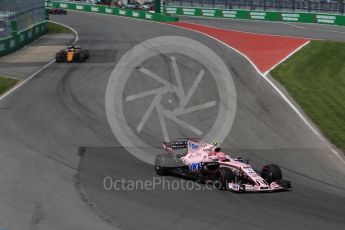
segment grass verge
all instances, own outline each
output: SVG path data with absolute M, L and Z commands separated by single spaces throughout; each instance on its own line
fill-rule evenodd
M 66 27 L 49 21 L 47 24 L 47 32 L 48 34 L 65 33 L 73 33 L 70 29 Z
M 280 65 L 270 73 L 271 75 L 283 85 L 287 89 L 290 94 L 306 113 L 320 129 L 331 142 L 344 151 L 345 151 L 345 42 L 319 41 L 313 41 L 298 52 Z
M 0 75 L 0 95 L 2 94 L 9 89 L 15 85 L 18 81 L 17 79 L 8 78 L 2 77 Z

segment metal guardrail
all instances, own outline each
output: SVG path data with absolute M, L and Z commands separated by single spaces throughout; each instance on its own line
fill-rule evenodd
M 72 10 L 83 11 L 88 12 L 105 14 L 121 16 L 147 20 L 165 22 L 174 22 L 178 21 L 178 18 L 158 13 L 141 10 L 137 10 L 125 9 L 117 7 L 111 7 L 102 5 L 88 4 L 71 1 L 51 1 L 51 8 L 62 8 Z
M 252 10 L 269 11 L 281 11 L 304 12 L 327 13 L 340 14 L 344 14 L 345 10 L 345 0 L 165 0 L 167 6 L 197 7 L 206 8 L 234 9 Z
M 11 31 L 10 25 L 12 20 L 17 22 L 17 26 L 16 31 L 22 31 L 32 27 L 37 24 L 45 21 L 45 0 L 0 0 L 0 38 L 6 37 L 10 35 Z
M 20 48 L 26 44 L 34 40 L 46 32 L 46 19 L 45 0 L 0 0 L 0 57 L 4 55 L 8 54 Z

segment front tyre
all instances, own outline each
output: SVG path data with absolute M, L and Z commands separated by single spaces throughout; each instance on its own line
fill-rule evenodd
M 279 166 L 274 164 L 269 164 L 271 165 L 265 165 L 262 169 L 261 174 L 262 178 L 266 180 L 269 184 L 276 181 L 281 180 L 282 180 L 282 172 Z
M 79 53 L 79 62 L 85 62 L 87 58 L 85 53 Z
M 161 176 L 168 175 L 173 167 L 174 163 L 174 159 L 169 155 L 165 154 L 161 154 L 156 156 L 154 166 L 156 173 L 156 174 Z
M 215 174 L 213 179 L 215 188 L 221 190 L 225 189 L 226 191 L 228 188 L 228 183 L 234 182 L 235 180 L 235 175 L 230 168 L 220 167 Z

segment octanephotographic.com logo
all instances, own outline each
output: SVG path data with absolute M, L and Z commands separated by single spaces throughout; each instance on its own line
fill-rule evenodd
M 147 40 L 137 45 L 125 54 L 116 65 L 112 73 L 107 86 L 105 103 L 107 118 L 113 133 L 122 146 L 133 155 L 146 163 L 153 164 L 155 156 L 161 153 L 161 142 L 180 137 L 189 137 L 198 138 L 208 142 L 218 141 L 222 142 L 228 134 L 232 126 L 236 112 L 236 92 L 232 76 L 222 59 L 213 51 L 202 43 L 188 38 L 177 36 L 163 36 Z

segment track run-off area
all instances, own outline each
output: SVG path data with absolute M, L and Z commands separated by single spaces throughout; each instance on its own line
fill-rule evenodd
M 176 23 L 169 23 L 173 25 L 202 33 L 222 42 L 246 56 L 251 60 L 261 73 L 266 73 L 301 47 L 307 44 L 309 41 L 308 39 L 291 37 L 279 35 L 268 35 L 246 32 L 235 31 L 231 30 L 192 23 L 184 22 L 178 22 Z
M 90 61 L 80 64 L 52 64 L 21 87 L 0 101 L 0 114 L 1 177 L 2 185 L 0 190 L 1 198 L 0 225 L 8 229 L 163 229 L 342 229 L 345 224 L 345 187 L 344 183 L 345 169 L 343 162 L 334 154 L 328 141 L 316 134 L 262 75 L 311 39 L 345 40 L 344 28 L 315 25 L 301 25 L 304 29 L 288 24 L 229 20 L 215 20 L 211 22 L 204 19 L 171 25 L 119 17 L 69 11 L 67 16 L 51 16 L 53 20 L 71 27 L 79 34 L 77 44 L 90 51 Z M 115 66 L 133 47 L 143 42 L 162 36 L 176 36 L 193 40 L 211 49 L 224 63 L 230 73 L 236 92 L 226 92 L 237 102 L 231 129 L 220 145 L 231 155 L 249 158 L 252 165 L 259 169 L 266 164 L 275 163 L 282 167 L 284 177 L 292 182 L 293 190 L 289 192 L 257 194 L 239 194 L 211 189 L 193 189 L 188 191 L 181 189 L 165 189 L 158 185 L 156 189 L 113 190 L 104 188 L 104 178 L 109 177 L 115 180 L 153 180 L 156 176 L 152 165 L 143 162 L 129 153 L 128 149 L 141 147 L 129 141 L 126 146 L 115 138 L 107 119 L 105 98 L 108 82 Z M 171 82 L 182 87 L 186 91 L 192 88 L 203 66 L 197 61 L 174 52 L 164 53 L 165 47 L 156 47 L 151 51 L 158 54 L 134 67 L 133 73 L 122 86 L 123 121 L 133 130 L 140 130 L 139 137 L 155 149 L 160 148 L 164 134 L 159 122 L 160 116 L 158 111 L 143 119 L 153 99 L 151 96 L 130 101 L 131 96 L 159 87 L 161 83 Z M 206 71 L 190 99 L 191 106 L 206 103 L 211 100 L 216 102 L 202 111 L 178 117 L 186 123 L 179 120 L 164 119 L 170 138 L 196 135 L 195 130 L 187 127 L 197 127 L 201 134 L 206 133 L 217 120 L 217 109 L 224 101 L 219 91 L 226 88 L 221 87 L 221 79 L 211 76 L 212 66 L 205 66 L 211 71 Z M 171 92 L 163 95 L 161 102 L 165 110 L 173 109 L 178 102 L 179 96 Z M 175 82 L 176 70 L 170 60 L 175 60 L 182 80 Z M 155 81 L 155 77 L 146 70 L 161 76 L 165 80 Z M 180 178 L 166 177 L 165 181 L 172 182 Z M 86 151 L 78 155 L 80 147 L 84 147 Z M 224 113 L 235 109 L 224 107 Z

